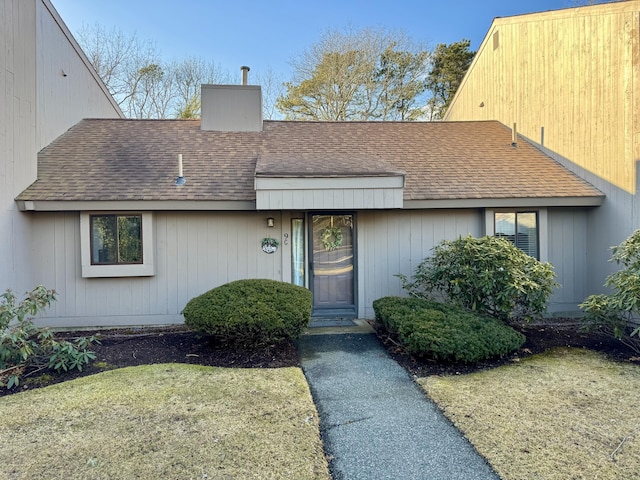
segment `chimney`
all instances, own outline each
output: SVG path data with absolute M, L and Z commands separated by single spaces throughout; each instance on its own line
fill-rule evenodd
M 262 131 L 262 100 L 261 87 L 257 85 L 247 85 L 249 67 L 242 65 L 242 85 L 201 85 L 201 130 L 236 132 L 257 132 Z
M 242 80 L 241 81 L 241 85 L 247 85 L 248 83 L 248 72 L 250 71 L 250 67 L 246 66 L 241 66 L 240 68 L 242 73 L 241 76 Z

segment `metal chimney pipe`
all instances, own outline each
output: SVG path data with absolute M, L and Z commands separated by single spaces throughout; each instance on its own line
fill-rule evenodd
M 517 140 L 518 136 L 517 131 L 517 126 L 515 122 L 513 123 L 512 136 L 512 144 L 510 144 L 514 147 L 517 147 Z
M 242 72 L 242 85 L 247 85 L 248 83 L 248 73 L 250 70 L 251 69 L 247 66 L 241 66 L 240 68 Z

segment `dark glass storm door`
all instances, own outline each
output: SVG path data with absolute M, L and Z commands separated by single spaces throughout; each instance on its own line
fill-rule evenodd
M 310 262 L 311 284 L 313 295 L 313 316 L 356 316 L 355 294 L 356 288 L 355 282 L 354 245 L 354 214 L 312 214 L 311 218 L 310 239 Z

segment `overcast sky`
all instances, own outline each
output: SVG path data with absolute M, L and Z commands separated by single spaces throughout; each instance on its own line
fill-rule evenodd
M 72 32 L 76 32 L 85 24 L 99 23 L 107 28 L 116 27 L 127 33 L 136 32 L 140 38 L 154 41 L 165 60 L 194 56 L 212 60 L 234 75 L 240 77 L 239 66 L 248 64 L 254 73 L 270 68 L 285 79 L 289 79 L 291 59 L 318 40 L 327 29 L 342 29 L 348 26 L 357 28 L 382 26 L 391 30 L 405 30 L 413 40 L 426 43 L 432 49 L 437 43 L 449 43 L 466 38 L 470 39 L 474 50 L 478 48 L 494 18 L 575 6 L 576 0 L 460 0 L 456 1 L 428 0 L 328 0 L 322 1 L 230 0 L 51 0 Z

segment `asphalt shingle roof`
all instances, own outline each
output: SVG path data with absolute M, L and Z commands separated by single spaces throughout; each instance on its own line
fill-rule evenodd
M 38 180 L 18 196 L 21 200 L 255 200 L 254 176 L 287 177 L 375 176 L 405 174 L 404 200 L 558 197 L 595 197 L 602 193 L 521 138 L 516 148 L 511 145 L 511 130 L 498 122 L 309 122 L 265 121 L 262 132 L 227 132 L 201 131 L 199 120 L 153 120 L 92 119 L 81 121 L 38 154 Z M 176 188 L 174 181 L 178 173 L 177 158 L 182 153 L 186 185 Z

